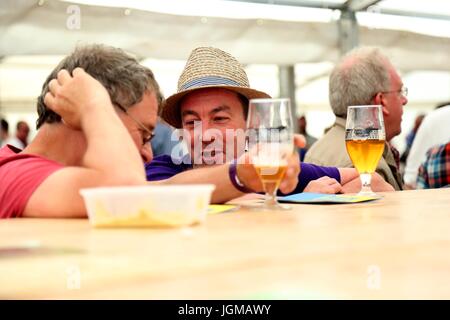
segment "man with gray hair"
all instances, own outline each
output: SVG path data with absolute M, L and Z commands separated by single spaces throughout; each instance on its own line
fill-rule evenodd
M 38 133 L 32 142 L 23 150 L 8 145 L 0 149 L 0 218 L 23 217 L 65 218 L 86 217 L 86 209 L 78 190 L 84 188 L 124 185 L 146 185 L 143 162 L 151 162 L 152 156 L 149 142 L 152 137 L 157 118 L 157 111 L 162 104 L 163 98 L 158 85 L 151 70 L 139 64 L 137 60 L 120 49 L 101 45 L 80 46 L 61 61 L 48 77 L 43 85 L 37 104 L 38 117 L 37 124 Z
M 325 166 L 352 167 L 352 163 L 347 153 L 345 143 L 345 130 L 347 111 L 347 106 L 358 105 L 381 105 L 384 118 L 386 137 L 385 149 L 376 170 L 383 178 L 397 190 L 403 190 L 403 182 L 399 170 L 399 161 L 398 152 L 390 145 L 389 140 L 401 133 L 401 123 L 403 111 L 403 107 L 407 102 L 407 91 L 398 73 L 387 57 L 382 54 L 378 48 L 365 47 L 356 49 L 346 55 L 335 67 L 330 75 L 329 88 L 329 98 L 331 106 L 337 120 L 328 132 L 310 148 L 304 161 Z

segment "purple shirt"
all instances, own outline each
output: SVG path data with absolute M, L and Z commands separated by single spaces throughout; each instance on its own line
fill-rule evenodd
M 163 155 L 154 158 L 152 162 L 146 164 L 145 166 L 147 178 L 148 181 L 153 181 L 164 180 L 182 172 L 192 169 L 192 165 L 186 161 L 175 161 L 178 163 L 173 163 L 171 156 L 167 155 Z M 333 178 L 340 182 L 340 175 L 339 170 L 335 167 L 327 167 L 319 166 L 307 163 L 301 163 L 301 171 L 299 175 L 299 182 L 296 188 L 289 194 L 293 194 L 302 192 L 310 181 L 326 176 Z

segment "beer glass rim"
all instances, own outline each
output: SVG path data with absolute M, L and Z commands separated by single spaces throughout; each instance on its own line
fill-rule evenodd
M 281 102 L 290 102 L 290 98 L 257 98 L 253 99 L 251 99 L 250 98 L 249 103 L 264 103 Z
M 348 108 L 380 108 L 383 106 L 381 105 L 356 105 L 352 106 L 348 106 Z

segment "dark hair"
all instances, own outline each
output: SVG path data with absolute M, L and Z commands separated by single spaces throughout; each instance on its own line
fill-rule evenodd
M 241 94 L 238 93 L 237 95 L 241 103 L 243 108 L 244 118 L 246 121 L 247 119 L 248 113 L 249 99 Z
M 247 120 L 248 113 L 249 99 L 243 95 L 234 91 L 227 89 L 227 90 L 232 92 L 235 93 L 241 104 L 243 108 L 244 121 L 245 120 Z M 179 118 L 181 118 L 181 114 L 179 110 L 180 106 L 181 105 L 183 100 L 188 96 L 188 94 L 184 96 L 177 105 L 178 110 Z
M 51 80 L 57 77 L 57 73 L 61 70 L 66 69 L 70 74 L 75 68 L 80 67 L 101 83 L 109 93 L 112 103 L 128 108 L 141 101 L 144 93 L 149 90 L 155 93 L 158 104 L 158 114 L 160 113 L 163 97 L 152 71 L 148 68 L 139 64 L 137 60 L 119 48 L 96 44 L 77 47 L 73 53 L 63 59 L 47 78 L 43 85 L 41 94 L 38 98 L 37 105 L 38 118 L 36 124 L 38 129 L 45 123 L 61 122 L 61 117 L 45 106 L 44 101 L 45 94 L 49 91 L 48 85 Z
M 26 126 L 28 127 L 28 124 L 24 121 L 18 121 L 16 125 L 16 130 L 20 130 L 20 127 L 25 125 Z
M 0 120 L 1 124 L 1 129 L 6 132 L 10 131 L 9 130 L 9 126 L 8 122 L 4 119 L 2 119 Z

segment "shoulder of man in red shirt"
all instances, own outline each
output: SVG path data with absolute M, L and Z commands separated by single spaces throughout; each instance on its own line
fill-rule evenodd
M 7 145 L 0 149 L 0 218 L 5 218 L 18 217 L 22 216 L 23 212 L 28 201 L 33 193 L 46 178 L 59 169 L 64 168 L 61 164 L 37 155 L 27 154 L 20 153 L 20 150 L 12 146 Z

